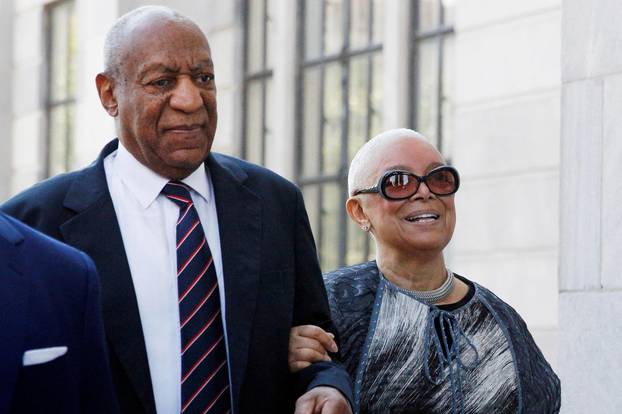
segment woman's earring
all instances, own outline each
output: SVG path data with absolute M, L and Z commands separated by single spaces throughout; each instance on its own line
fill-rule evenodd
M 368 232 L 370 229 L 369 225 L 365 224 L 366 225 L 361 226 L 361 229 L 366 232 Z

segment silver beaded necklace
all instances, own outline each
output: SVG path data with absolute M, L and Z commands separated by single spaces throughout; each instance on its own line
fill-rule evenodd
M 400 291 L 428 305 L 433 305 L 448 296 L 452 292 L 455 282 L 454 274 L 448 269 L 446 269 L 447 275 L 446 279 L 440 287 L 436 289 L 428 291 L 419 291 L 406 289 L 393 285 Z

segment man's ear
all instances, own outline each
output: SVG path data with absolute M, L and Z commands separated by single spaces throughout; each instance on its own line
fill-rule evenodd
M 346 209 L 347 213 L 354 222 L 365 231 L 369 231 L 371 229 L 371 225 L 370 221 L 365 212 L 362 205 L 361 200 L 356 197 L 350 197 L 346 202 Z
M 118 106 L 116 98 L 114 91 L 115 83 L 113 78 L 108 75 L 104 73 L 99 73 L 96 77 L 96 84 L 101 103 L 104 108 L 110 116 L 115 117 L 118 115 Z

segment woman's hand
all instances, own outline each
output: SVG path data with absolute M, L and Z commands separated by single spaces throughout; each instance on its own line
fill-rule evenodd
M 334 335 L 315 325 L 303 325 L 292 328 L 290 332 L 288 361 L 289 367 L 291 372 L 297 372 L 315 362 L 324 361 L 332 361 L 327 352 L 337 352 L 338 348 L 334 340 Z

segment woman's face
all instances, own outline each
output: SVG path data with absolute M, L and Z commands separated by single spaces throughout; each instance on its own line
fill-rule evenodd
M 425 253 L 440 253 L 451 239 L 455 225 L 455 213 L 454 196 L 438 196 L 432 193 L 425 183 L 421 183 L 416 193 L 408 199 L 397 201 L 387 200 L 379 194 L 363 194 L 356 196 L 360 199 L 362 208 L 369 221 L 372 232 L 380 250 L 389 249 L 402 254 Z M 433 146 L 422 140 L 405 138 L 388 143 L 370 164 L 371 172 L 369 186 L 375 185 L 383 174 L 390 170 L 401 170 L 411 172 L 419 176 L 423 176 L 436 167 L 446 164 L 441 156 Z

